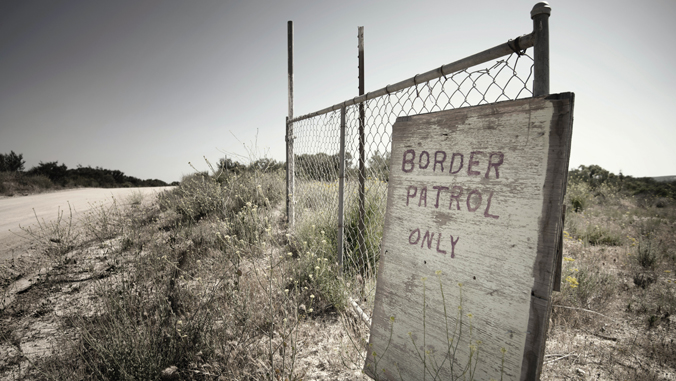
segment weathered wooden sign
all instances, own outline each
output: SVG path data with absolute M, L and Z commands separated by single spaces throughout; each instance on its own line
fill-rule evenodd
M 561 233 L 562 208 L 570 149 L 574 94 L 566 93 L 399 118 L 394 125 L 386 218 L 367 361 L 364 370 L 371 378 L 394 380 L 440 379 L 509 380 L 537 379 L 541 369 L 547 328 L 558 238 Z

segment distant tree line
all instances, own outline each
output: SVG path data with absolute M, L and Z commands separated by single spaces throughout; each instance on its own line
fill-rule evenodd
M 329 155 L 325 153 L 319 153 L 315 154 L 307 154 L 295 155 L 295 168 L 298 178 L 308 180 L 326 181 L 331 182 L 339 179 L 340 171 L 340 158 L 339 154 Z M 366 177 L 372 179 L 384 181 L 389 181 L 389 168 L 390 152 L 381 153 L 377 150 L 366 162 Z M 359 164 L 355 162 L 351 153 L 345 152 L 345 173 L 347 180 L 354 180 L 358 179 Z
M 597 165 L 591 165 L 589 166 L 581 165 L 577 168 L 569 171 L 569 182 L 586 182 L 593 191 L 603 185 L 610 186 L 629 193 L 629 194 L 653 197 L 662 197 L 676 199 L 676 181 L 666 182 L 659 182 L 650 177 L 643 177 L 637 178 L 630 176 L 623 175 L 621 172 L 617 175 Z
M 125 175 L 122 171 L 105 169 L 100 167 L 83 166 L 79 165 L 75 168 L 70 169 L 64 164 L 60 164 L 56 161 L 43 163 L 41 160 L 38 165 L 24 172 L 25 161 L 23 159 L 23 154 L 16 154 L 13 150 L 8 154 L 0 154 L 0 172 L 13 172 L 25 177 L 37 177 L 41 176 L 49 179 L 48 184 L 66 187 L 102 187 L 106 188 L 129 187 L 144 187 L 165 186 L 168 184 L 162 180 L 154 179 L 143 180 L 132 176 Z
M 286 168 L 286 164 L 269 158 L 258 159 L 248 164 L 244 164 L 226 157 L 220 159 L 217 163 L 215 170 L 218 173 L 222 176 L 226 177 L 232 174 L 240 174 L 247 171 L 268 172 L 273 172 L 284 169 Z

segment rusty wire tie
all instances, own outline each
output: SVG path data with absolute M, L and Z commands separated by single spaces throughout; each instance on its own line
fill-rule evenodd
M 442 76 L 443 76 L 445 81 L 449 80 L 447 79 L 447 75 L 448 74 L 444 73 L 443 67 L 444 69 L 444 65 L 443 65 L 438 69 L 441 75 Z
M 414 79 L 414 84 L 416 91 L 416 98 L 420 98 L 419 91 L 417 87 L 417 76 L 420 74 L 416 74 L 413 79 Z

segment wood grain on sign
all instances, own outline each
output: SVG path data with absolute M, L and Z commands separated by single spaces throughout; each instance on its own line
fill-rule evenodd
M 399 118 L 394 125 L 386 217 L 369 348 L 365 371 L 373 378 L 399 380 L 434 379 L 452 379 L 451 373 L 478 380 L 499 379 L 508 380 L 537 379 L 541 368 L 548 320 L 558 238 L 561 231 L 561 207 L 565 190 L 572 129 L 573 93 L 560 94 Z

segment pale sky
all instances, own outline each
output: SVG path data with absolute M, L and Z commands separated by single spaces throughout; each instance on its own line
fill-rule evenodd
M 295 21 L 295 116 L 315 111 L 357 96 L 357 26 L 365 26 L 366 91 L 373 91 L 502 43 L 532 30 L 530 11 L 536 1 L 485 0 L 480 2 L 434 1 L 231 1 L 131 0 L 97 1 L 0 0 L 0 153 L 23 152 L 27 169 L 41 162 L 58 160 L 72 168 L 79 164 L 120 170 L 138 178 L 157 178 L 170 182 L 192 172 L 188 162 L 206 170 L 203 155 L 214 162 L 225 154 L 247 154 L 242 144 L 257 145 L 256 154 L 284 161 L 284 121 L 287 114 L 287 20 Z M 610 1 L 552 0 L 550 22 L 551 92 L 576 92 L 571 166 L 598 164 L 612 172 L 635 176 L 676 175 L 676 123 L 671 113 L 675 105 L 676 1 Z

